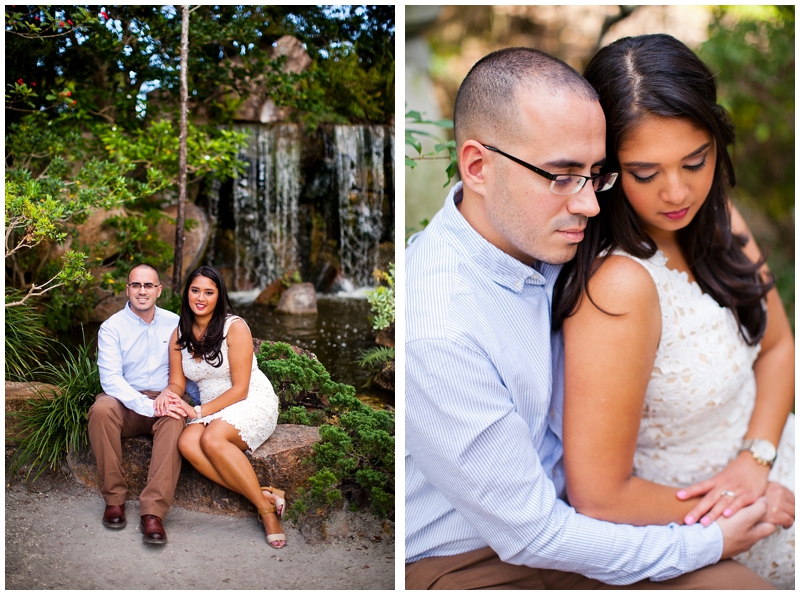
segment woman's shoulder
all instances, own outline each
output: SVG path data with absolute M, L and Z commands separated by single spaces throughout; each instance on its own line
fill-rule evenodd
M 616 252 L 604 258 L 588 282 L 588 289 L 592 299 L 601 309 L 612 311 L 626 311 L 643 304 L 658 304 L 658 293 L 656 285 L 651 273 L 645 265 L 645 261 L 623 253 Z
M 237 315 L 229 315 L 226 319 L 224 327 L 224 332 L 226 340 L 229 337 L 235 340 L 239 338 L 244 338 L 251 337 L 251 332 L 245 320 Z

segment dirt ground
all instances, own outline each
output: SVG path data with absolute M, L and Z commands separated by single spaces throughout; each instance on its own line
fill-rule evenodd
M 126 502 L 127 528 L 116 531 L 107 529 L 100 523 L 105 504 L 100 495 L 80 485 L 71 477 L 59 472 L 41 476 L 34 484 L 26 484 L 21 477 L 6 477 L 5 504 L 5 589 L 14 589 L 395 589 L 395 538 L 383 532 L 381 523 L 368 514 L 339 512 L 335 519 L 337 537 L 329 537 L 329 542 L 309 545 L 291 521 L 283 521 L 288 544 L 283 550 L 275 550 L 267 545 L 263 529 L 256 519 L 213 515 L 173 507 L 165 520 L 168 543 L 163 546 L 144 545 L 139 528 L 138 501 Z

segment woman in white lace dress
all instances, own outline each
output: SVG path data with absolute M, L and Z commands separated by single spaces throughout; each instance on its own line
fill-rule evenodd
M 565 348 L 564 457 L 569 501 L 580 512 L 601 519 L 630 524 L 700 523 L 706 527 L 765 496 L 768 505 L 765 519 L 779 528 L 737 559 L 780 588 L 794 588 L 794 414 L 790 414 L 794 393 L 794 340 L 774 282 L 745 223 L 726 197 L 726 185 L 735 181 L 728 149 L 734 137 L 731 119 L 717 103 L 713 74 L 685 45 L 666 34 L 621 39 L 598 52 L 584 74 L 597 91 L 607 119 L 607 169 L 621 173 L 617 187 L 598 196 L 601 214 L 589 221 L 575 261 L 564 267 L 554 301 L 554 328 L 563 325 Z
M 219 484 L 243 495 L 254 504 L 265 527 L 268 544 L 277 549 L 284 547 L 286 542 L 279 519 L 285 506 L 283 492 L 274 488 L 260 487 L 258 479 L 246 455 L 245 450 L 255 451 L 275 430 L 278 414 L 278 399 L 268 379 L 257 367 L 250 330 L 240 317 L 228 314 L 231 308 L 223 278 L 214 267 L 203 266 L 190 273 L 182 299 L 180 321 L 171 341 L 169 390 L 173 393 L 175 404 L 183 408 L 190 420 L 179 441 L 179 448 L 183 456 L 201 473 Z M 187 378 L 197 382 L 202 405 L 192 407 L 176 396 L 183 394 Z

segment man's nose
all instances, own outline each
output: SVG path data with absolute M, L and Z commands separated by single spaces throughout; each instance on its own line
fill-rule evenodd
M 587 181 L 578 193 L 570 196 L 567 207 L 570 213 L 582 215 L 588 217 L 593 217 L 599 213 L 599 205 L 591 181 Z

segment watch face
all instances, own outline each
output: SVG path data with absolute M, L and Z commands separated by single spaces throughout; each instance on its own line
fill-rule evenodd
M 772 462 L 776 456 L 776 449 L 771 443 L 765 440 L 756 440 L 752 448 L 752 452 L 759 458 L 767 462 Z

